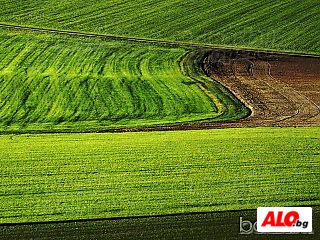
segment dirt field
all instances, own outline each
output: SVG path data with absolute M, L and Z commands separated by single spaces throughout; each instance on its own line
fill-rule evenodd
M 320 125 L 320 58 L 315 57 L 295 56 L 276 54 L 258 53 L 242 51 L 230 51 L 215 51 L 208 53 L 204 60 L 204 70 L 210 77 L 218 81 L 230 90 L 252 110 L 252 114 L 247 119 L 234 123 L 221 124 L 221 127 L 262 126 L 313 126 Z

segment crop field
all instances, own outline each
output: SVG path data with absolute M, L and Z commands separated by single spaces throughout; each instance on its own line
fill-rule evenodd
M 315 219 L 319 217 L 320 135 L 320 0 L 268 0 L 264 1 L 252 0 L 128 0 L 96 1 L 80 0 L 0 0 L 0 239 L 50 237 L 59 239 L 63 236 L 78 239 L 93 239 L 100 238 L 130 239 L 143 236 L 147 239 L 223 239 L 237 239 L 239 235 L 239 215 L 255 220 L 254 208 L 265 206 L 313 206 Z
M 184 57 L 188 53 L 187 49 L 154 46 L 112 41 L 107 42 L 93 39 L 83 39 L 79 42 L 77 38 L 54 36 L 43 34 L 28 34 L 17 31 L 0 30 L 0 46 L 2 50 L 0 54 L 0 101 L 0 130 L 5 131 L 86 131 L 122 127 L 142 126 L 155 124 L 159 125 L 212 119 L 216 121 L 226 119 L 239 119 L 248 114 L 248 110 L 232 95 L 220 87 L 218 83 L 209 79 L 193 61 L 192 55 Z M 182 58 L 186 59 L 180 64 Z
M 22 25 L 35 26 L 56 29 L 64 29 L 88 32 L 153 39 L 164 39 L 174 41 L 213 44 L 215 45 L 270 49 L 312 53 L 320 54 L 320 42 L 317 38 L 320 34 L 320 19 L 319 15 L 320 9 L 320 2 L 316 0 L 306 0 L 302 1 L 296 0 L 268 0 L 264 1 L 256 0 L 224 0 L 220 1 L 210 0 L 131 0 L 127 1 L 119 0 L 105 1 L 67 0 L 22 0 L 14 1 L 0 0 L 0 22 Z
M 0 136 L 0 169 L 1 196 L 0 205 L 0 223 L 19 222 L 31 222 L 55 220 L 100 218 L 127 216 L 144 216 L 190 212 L 201 212 L 244 209 L 253 209 L 259 206 L 273 206 L 316 205 L 320 203 L 318 181 L 320 167 L 319 158 L 320 128 L 251 128 L 214 130 L 128 133 L 116 133 L 5 135 Z

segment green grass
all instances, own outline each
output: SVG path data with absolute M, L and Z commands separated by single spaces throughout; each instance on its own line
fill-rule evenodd
M 0 131 L 4 132 L 15 131 L 85 131 L 98 130 L 121 127 L 129 127 L 170 124 L 206 120 L 212 121 L 238 119 L 247 115 L 248 111 L 236 98 L 217 83 L 205 76 L 201 69 L 200 64 L 202 54 L 196 53 L 188 53 L 188 49 L 113 41 L 105 41 L 93 39 L 85 39 L 42 34 L 34 34 L 25 32 L 0 30 L 0 111 Z
M 0 0 L 0 22 L 60 29 L 65 29 L 89 32 L 155 39 L 161 39 L 190 42 L 253 48 L 258 48 L 313 53 L 320 54 L 320 43 L 319 39 L 320 33 L 320 4 L 318 0 L 268 0 L 264 1 L 256 0 L 167 0 L 162 1 L 154 0 L 130 0 L 126 1 L 118 0 L 107 1 L 99 0 L 94 1 L 80 0 L 18 0 L 14 1 Z
M 11 223 L 102 218 L 248 209 L 264 206 L 320 205 L 319 182 L 320 127 L 308 128 L 267 128 L 110 134 L 50 134 L 0 135 L 0 223 Z M 91 131 L 113 128 L 164 125 L 191 122 L 239 119 L 247 115 L 248 111 L 231 93 L 203 74 L 200 64 L 204 52 L 170 46 L 62 36 L 58 34 L 38 34 L 25 31 L 2 30 L 0 36 L 0 132 Z M 63 1 L 39 0 L 0 1 L 0 22 L 12 24 L 159 40 L 299 52 L 320 54 L 320 5 L 318 0 L 287 0 L 279 1 L 237 0 L 233 1 L 177 0 L 94 1 L 76 0 Z
M 163 214 L 189 212 L 234 210 L 239 209 L 253 209 L 259 206 L 279 206 L 316 205 L 320 203 L 319 192 L 319 178 L 320 128 L 257 128 L 253 129 L 228 129 L 220 130 L 132 133 L 78 134 L 0 135 L 0 185 L 0 223 L 93 218 Z

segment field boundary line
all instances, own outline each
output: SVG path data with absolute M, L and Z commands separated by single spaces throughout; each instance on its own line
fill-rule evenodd
M 315 54 L 311 54 L 292 52 L 270 50 L 247 48 L 242 48 L 230 46 L 220 46 L 208 44 L 194 43 L 178 41 L 160 40 L 134 37 L 122 36 L 103 34 L 83 32 L 79 31 L 63 30 L 46 28 L 30 26 L 19 25 L 4 23 L 0 23 L 0 27 L 3 28 L 31 31 L 35 32 L 50 33 L 80 37 L 95 38 L 105 40 L 123 41 L 139 43 L 152 44 L 168 46 L 175 47 L 183 47 L 201 49 L 207 49 L 220 51 L 222 50 L 237 51 L 241 51 L 249 53 L 274 54 L 289 56 L 305 57 L 318 58 L 320 59 L 320 55 Z

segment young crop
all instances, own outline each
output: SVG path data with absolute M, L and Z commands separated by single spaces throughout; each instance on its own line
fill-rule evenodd
M 142 126 L 173 124 L 206 120 L 216 121 L 220 120 L 238 119 L 245 116 L 248 112 L 240 102 L 221 86 L 207 77 L 201 70 L 200 63 L 201 54 L 189 54 L 187 49 L 154 45 L 92 39 L 80 39 L 64 36 L 55 36 L 51 34 L 27 34 L 23 32 L 2 30 L 0 37 L 0 46 L 2 50 L 0 54 L 0 131 L 85 131 Z
M 111 1 L 99 0 L 92 1 L 76 0 L 58 0 L 54 1 L 32 0 L 18 0 L 12 1 L 0 0 L 0 22 L 57 29 L 64 29 L 87 32 L 154 39 L 163 39 L 175 41 L 249 48 L 281 50 L 320 54 L 320 42 L 317 38 L 320 34 L 320 20 L 319 15 L 320 9 L 319 0 L 283 0 L 279 1 L 271 0 L 262 1 L 258 0 L 183 0 L 178 1 L 168 0 L 129 0 L 125 1 L 115 0 Z
M 5 135 L 0 136 L 0 181 L 1 185 L 0 194 L 0 223 L 82 219 L 129 216 L 169 214 L 189 212 L 200 212 L 248 209 L 252 209 L 262 206 L 272 206 L 319 205 L 319 144 L 320 128 L 250 128 L 248 129 L 234 129 L 187 131 L 130 133 L 49 134 Z

